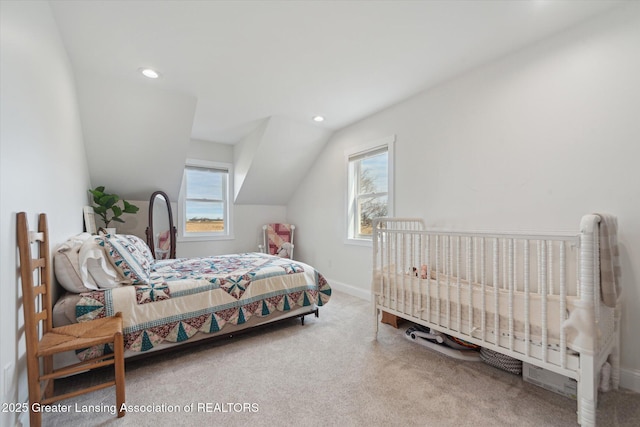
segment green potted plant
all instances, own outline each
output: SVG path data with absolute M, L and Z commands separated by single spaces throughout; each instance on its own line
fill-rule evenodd
M 122 223 L 126 222 L 120 218 L 125 213 L 136 213 L 139 209 L 139 208 L 116 195 L 107 193 L 104 186 L 99 186 L 92 190 L 90 188 L 89 191 L 92 195 L 95 204 L 94 211 L 103 221 L 106 229 L 112 221 Z M 119 202 L 123 202 L 120 205 Z

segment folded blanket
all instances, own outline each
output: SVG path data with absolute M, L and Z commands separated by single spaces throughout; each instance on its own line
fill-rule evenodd
M 600 266 L 600 278 L 601 298 L 604 304 L 609 307 L 615 307 L 621 293 L 620 284 L 619 250 L 617 240 L 617 217 L 607 214 L 597 214 L 601 219 L 599 228 Z

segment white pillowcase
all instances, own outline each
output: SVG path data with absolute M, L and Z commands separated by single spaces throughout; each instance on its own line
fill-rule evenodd
M 97 242 L 94 235 L 92 238 L 85 240 L 82 245 L 79 252 L 79 263 L 81 279 L 85 287 L 93 290 L 114 288 L 122 284 L 130 284 L 130 281 L 126 280 L 120 271 L 113 266 L 108 257 L 103 246 Z
M 79 261 L 79 252 L 83 243 L 92 236 L 88 233 L 82 233 L 69 239 L 58 247 L 54 254 L 54 269 L 57 280 L 64 289 L 73 293 L 78 293 L 90 291 L 83 283 L 80 270 Z
M 107 234 L 93 238 L 103 249 L 110 262 L 130 284 L 141 284 L 146 285 L 150 283 L 150 273 L 153 260 L 150 249 L 139 237 L 132 235 Z

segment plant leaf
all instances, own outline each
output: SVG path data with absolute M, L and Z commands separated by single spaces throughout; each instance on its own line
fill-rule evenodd
M 134 213 L 138 212 L 139 208 L 123 199 L 121 199 L 118 195 L 106 193 L 104 186 L 99 186 L 94 189 L 90 189 L 88 190 L 93 197 L 93 200 L 96 206 L 94 206 L 94 212 L 102 218 L 102 219 L 107 227 L 111 221 L 123 223 L 126 222 L 119 218 L 123 213 Z M 116 203 L 122 200 L 124 207 L 124 209 Z M 108 219 L 109 211 L 110 209 L 112 212 L 112 218 Z
M 106 213 L 107 210 L 108 209 L 103 206 L 95 206 L 94 209 L 94 213 L 101 215 Z
M 105 207 L 106 209 L 110 208 L 116 203 L 118 199 L 117 196 L 111 195 L 105 195 L 99 199 L 98 204 Z
M 111 208 L 114 214 L 114 219 L 113 217 L 114 221 L 116 216 L 117 217 L 121 216 L 123 212 L 121 208 L 119 206 L 115 205 L 114 204 Z
M 136 213 L 139 209 L 138 207 L 130 203 L 123 199 L 124 208 L 124 212 L 127 213 Z
M 105 195 L 101 192 L 96 190 L 90 190 L 88 191 L 92 194 L 94 203 L 99 204 L 99 199 Z

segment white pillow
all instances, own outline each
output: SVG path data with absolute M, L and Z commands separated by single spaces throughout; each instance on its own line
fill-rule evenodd
M 92 236 L 92 238 L 85 240 L 80 249 L 79 254 L 79 265 L 81 278 L 84 286 L 93 290 L 114 288 L 122 284 L 128 284 L 131 282 L 126 280 L 119 270 L 112 265 L 105 252 L 104 247 L 100 245 L 95 236 Z
M 83 283 L 80 270 L 79 261 L 79 253 L 82 243 L 92 236 L 88 233 L 82 233 L 69 239 L 58 247 L 54 254 L 54 270 L 58 283 L 66 290 L 73 293 L 78 293 L 90 291 Z
M 132 235 L 108 234 L 103 236 L 97 236 L 93 240 L 103 247 L 104 252 L 108 257 L 112 265 L 132 284 L 150 284 L 150 272 L 153 259 L 150 250 L 144 241 L 136 236 Z

